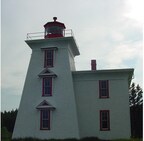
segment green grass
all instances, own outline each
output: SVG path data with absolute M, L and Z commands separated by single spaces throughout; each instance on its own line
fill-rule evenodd
M 96 137 L 88 137 L 81 139 L 53 139 L 45 140 L 47 139 L 43 140 L 34 138 L 27 138 L 15 139 L 11 140 L 12 134 L 13 133 L 8 132 L 7 128 L 6 127 L 2 127 L 1 130 L 1 141 L 142 141 L 142 139 L 135 138 L 127 139 L 123 139 L 109 140 L 103 140 L 99 139 Z
M 122 139 L 110 140 L 113 141 L 142 141 L 142 139 L 134 138 L 130 138 L 132 139 Z
M 31 138 L 20 139 L 16 139 L 12 141 L 142 141 L 142 139 L 134 139 L 136 138 L 130 139 L 123 139 L 109 140 L 102 140 L 95 137 L 86 137 L 88 138 L 79 139 L 81 140 L 75 139 L 57 139 L 43 140 Z

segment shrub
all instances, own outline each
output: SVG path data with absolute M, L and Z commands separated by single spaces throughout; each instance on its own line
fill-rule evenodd
M 10 140 L 11 136 L 11 133 L 9 133 L 6 127 L 2 127 L 1 131 L 1 135 L 2 141 L 6 140 Z

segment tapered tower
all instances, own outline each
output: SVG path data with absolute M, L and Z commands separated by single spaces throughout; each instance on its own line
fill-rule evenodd
M 72 72 L 75 70 L 74 57 L 80 54 L 76 43 L 71 30 L 67 31 L 65 25 L 62 23 L 57 21 L 57 17 L 53 17 L 54 21 L 46 23 L 44 26 L 45 33 L 44 31 L 43 39 L 28 39 L 25 41 L 32 50 L 32 54 L 29 65 L 24 86 L 22 96 L 18 113 L 13 134 L 13 138 L 21 138 L 30 137 L 44 139 L 59 138 L 79 138 L 78 121 L 74 91 L 73 87 Z

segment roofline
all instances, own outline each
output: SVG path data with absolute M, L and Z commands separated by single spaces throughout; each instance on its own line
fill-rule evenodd
M 134 71 L 134 69 L 132 68 L 127 68 L 125 69 L 110 69 L 96 70 L 91 70 L 77 71 L 72 71 L 73 74 L 77 74 L 82 73 L 80 74 L 85 74 L 92 73 L 90 74 L 99 73 L 116 73 L 125 72 L 129 72 L 133 73 Z
M 56 22 L 48 22 L 44 25 L 45 29 L 46 27 L 57 26 L 58 25 L 64 28 L 66 28 L 64 24 L 64 23 L 59 22 L 55 21 Z
M 127 68 L 125 69 L 112 69 L 98 70 L 93 70 L 79 71 L 72 71 L 73 76 L 74 75 L 81 74 L 99 74 L 102 73 L 100 74 L 105 73 L 128 73 L 129 74 L 128 77 L 128 81 L 129 87 L 132 79 L 133 79 L 134 69 L 135 68 Z
M 69 40 L 73 47 L 71 48 L 75 56 L 80 55 L 80 54 L 75 38 L 72 36 L 68 37 L 63 37 L 53 38 L 41 39 L 29 40 L 25 40 L 26 43 L 31 47 L 30 45 L 32 44 L 44 42 L 53 41 L 63 41 L 67 40 L 68 41 Z

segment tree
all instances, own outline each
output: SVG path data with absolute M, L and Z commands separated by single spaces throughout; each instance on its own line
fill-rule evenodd
M 12 133 L 13 131 L 16 118 L 18 110 L 16 109 L 17 110 L 7 111 L 9 112 L 6 111 L 2 112 L 1 115 L 1 127 L 6 127 L 8 131 Z
M 131 133 L 132 137 L 137 137 L 141 138 L 142 136 L 142 130 L 143 116 L 142 118 L 143 112 L 143 93 L 142 89 L 139 85 L 135 85 L 135 83 L 132 83 L 132 84 L 129 90 L 130 94 L 129 96 L 130 108 L 131 124 Z
M 135 83 L 132 83 L 132 84 L 129 90 L 130 94 L 129 97 L 130 107 L 133 106 L 135 106 L 143 104 L 143 99 L 142 95 L 143 93 L 142 89 L 138 84 L 136 87 Z

